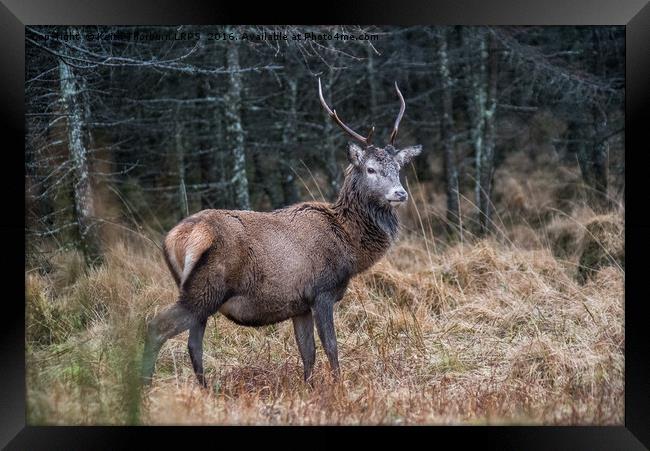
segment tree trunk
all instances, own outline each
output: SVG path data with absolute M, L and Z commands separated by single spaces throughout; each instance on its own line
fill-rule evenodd
M 61 99 L 67 115 L 67 133 L 70 155 L 74 168 L 74 177 L 73 186 L 75 215 L 80 239 L 80 246 L 87 264 L 96 264 L 101 258 L 101 248 L 98 231 L 94 223 L 95 211 L 93 189 L 90 178 L 88 156 L 88 151 L 84 143 L 84 125 L 83 121 L 84 113 L 83 96 L 80 88 L 84 82 L 75 75 L 72 67 L 60 59 L 59 67 Z
M 225 124 L 226 120 L 224 112 L 224 107 L 218 103 L 214 106 L 214 117 L 211 135 L 213 140 L 212 164 L 210 169 L 212 179 L 223 188 L 210 188 L 210 198 L 215 206 L 210 208 L 231 208 L 231 198 L 232 197 L 228 191 L 226 181 L 227 166 L 226 161 L 230 160 L 231 154 L 225 129 Z
M 448 229 L 451 234 L 455 234 L 460 228 L 459 191 L 459 178 L 457 157 L 455 148 L 453 128 L 453 103 L 452 82 L 450 74 L 448 54 L 448 33 L 446 28 L 441 31 L 441 35 L 438 40 L 438 67 L 442 91 L 440 97 L 440 109 L 442 116 L 440 123 L 440 136 L 443 148 L 445 181 L 447 200 L 447 213 L 446 211 Z
M 287 80 L 288 87 L 287 106 L 287 118 L 282 137 L 282 145 L 281 157 L 282 177 L 281 181 L 284 200 L 284 205 L 290 205 L 296 203 L 299 197 L 295 180 L 294 165 L 296 160 L 294 158 L 297 147 L 297 93 L 298 91 L 296 79 L 292 77 Z
M 491 226 L 492 207 L 491 196 L 494 171 L 495 143 L 495 124 L 498 66 L 498 57 L 496 53 L 496 43 L 494 37 L 486 32 L 480 30 L 477 38 L 478 66 L 472 70 L 471 83 L 470 116 L 472 125 L 471 138 L 475 154 L 475 200 L 479 218 L 479 234 L 485 234 L 490 230 Z
M 579 121 L 571 121 L 569 125 L 569 141 L 568 150 L 576 153 L 581 173 L 587 189 L 587 199 L 594 210 L 599 211 L 607 210 L 610 204 L 608 196 L 608 146 L 606 136 L 608 132 L 607 128 L 608 116 L 598 103 L 600 99 L 594 98 L 590 109 L 585 109 L 581 116 Z M 591 68 L 594 75 L 601 75 L 598 56 L 600 52 L 598 33 L 594 30 L 592 34 L 594 45 Z
M 590 140 L 582 146 L 581 151 L 578 153 L 581 170 L 586 183 L 588 186 L 588 197 L 593 208 L 597 211 L 605 211 L 609 208 L 608 187 L 608 145 L 605 136 L 607 132 L 607 118 L 605 113 L 599 110 L 598 106 L 594 106 L 592 111 L 593 123 L 593 128 Z
M 584 118 L 580 121 L 569 121 L 567 137 L 568 139 L 567 152 L 574 154 L 577 160 L 585 187 L 585 196 L 592 208 L 598 211 L 607 207 L 607 146 L 605 142 L 598 142 L 596 131 L 598 124 L 594 125 L 591 135 L 589 130 L 590 126 Z M 592 113 L 587 113 L 590 119 Z
M 328 177 L 330 186 L 327 195 L 330 200 L 334 200 L 339 192 L 342 180 L 342 175 L 337 160 L 337 155 L 339 151 L 336 145 L 336 136 L 333 121 L 325 111 L 323 111 L 325 140 L 325 147 L 324 151 L 325 159 L 325 167 Z M 334 84 L 334 72 L 330 67 L 325 82 L 325 89 L 328 95 L 332 96 L 332 88 Z M 329 47 L 333 47 L 332 41 L 327 41 Z
M 485 65 L 483 60 L 485 43 L 482 37 L 478 37 L 468 35 L 465 40 L 468 45 L 467 64 L 468 77 L 469 81 L 468 97 L 467 101 L 468 105 L 468 113 L 470 121 L 470 138 L 474 152 L 475 170 L 475 204 L 480 217 L 482 214 L 481 209 L 482 197 L 481 192 L 480 175 L 482 171 L 481 165 L 483 160 L 483 137 L 486 95 L 485 90 Z M 469 45 L 474 39 L 478 39 L 478 44 L 475 46 Z M 479 54 L 478 60 L 475 64 L 476 56 L 474 51 L 475 47 Z M 469 34 L 472 30 L 467 28 L 465 31 Z
M 254 171 L 254 180 L 257 187 L 261 189 L 268 198 L 272 209 L 282 208 L 283 203 L 282 175 L 278 169 L 278 162 L 269 161 L 271 155 L 257 152 L 251 156 L 252 164 Z
M 366 67 L 369 87 L 369 107 L 371 118 L 374 121 L 378 114 L 378 94 L 379 90 L 377 84 L 377 79 L 375 71 L 374 50 L 371 45 L 366 46 L 367 52 L 367 63 Z
M 594 103 L 592 107 L 592 120 L 593 128 L 591 144 L 591 159 L 593 183 L 591 193 L 592 203 L 595 209 L 599 211 L 603 211 L 607 210 L 609 206 L 608 191 L 608 159 L 609 151 L 607 140 L 606 140 L 608 120 L 607 114 L 598 103 L 598 99 L 594 99 Z M 602 52 L 601 50 L 600 37 L 597 30 L 593 28 L 592 35 L 594 46 L 594 54 L 592 58 L 592 71 L 594 75 L 600 76 L 604 76 L 603 67 L 600 57 Z
M 200 182 L 207 186 L 216 182 L 215 173 L 213 172 L 214 162 L 214 151 L 208 151 L 208 149 L 213 148 L 218 141 L 218 137 L 214 137 L 213 126 L 213 121 L 207 121 L 197 127 L 200 137 L 199 141 L 202 151 L 199 157 L 199 172 Z M 201 209 L 214 208 L 215 203 L 213 194 L 211 188 L 207 188 L 200 194 L 199 203 Z M 209 81 L 203 80 L 197 86 L 197 98 L 207 97 L 210 92 Z M 208 105 L 204 110 L 209 118 L 212 111 Z
M 570 158 L 575 158 L 578 163 L 584 183 L 591 187 L 591 171 L 588 163 L 589 161 L 589 154 L 587 151 L 587 138 L 584 132 L 585 125 L 579 120 L 574 119 L 568 121 L 566 134 L 567 140 L 566 152 L 570 155 Z M 577 119 L 577 113 L 575 116 Z
M 433 174 L 430 157 L 436 151 L 430 146 L 424 145 L 420 155 L 411 162 L 418 182 L 429 182 L 433 180 Z M 411 129 L 412 136 L 416 142 L 424 143 L 429 142 L 433 139 L 430 132 L 424 127 L 415 126 Z M 431 88 L 429 85 L 418 77 L 413 77 L 411 82 L 406 86 L 413 92 L 420 92 Z M 426 121 L 427 119 L 418 113 L 418 108 L 410 111 L 412 123 L 416 121 Z M 411 46 L 405 44 L 405 51 L 410 53 L 405 55 L 407 62 L 414 58 L 420 58 L 420 55 L 412 55 Z M 433 52 L 437 58 L 437 48 L 434 47 Z M 391 108 L 395 108 L 394 104 L 390 104 Z M 393 109 L 393 114 L 396 114 Z
M 189 216 L 189 208 L 186 187 L 186 177 L 183 138 L 183 128 L 179 112 L 177 109 L 176 119 L 177 117 L 175 135 L 174 137 L 175 141 L 175 151 L 178 179 L 178 185 L 179 189 L 178 193 L 179 197 L 179 205 L 181 218 Z
M 496 119 L 497 97 L 498 65 L 498 56 L 496 52 L 496 43 L 493 35 L 489 34 L 488 40 L 489 44 L 487 59 L 487 93 L 485 114 L 484 119 L 485 123 L 484 128 L 485 137 L 483 150 L 481 156 L 482 160 L 480 166 L 481 172 L 479 173 L 481 200 L 480 209 L 483 213 L 480 217 L 481 232 L 485 233 L 490 230 L 492 221 L 492 191 L 494 170 L 496 139 Z
M 235 208 L 250 210 L 250 201 L 248 187 L 248 180 L 246 172 L 246 157 L 244 145 L 244 132 L 241 120 L 241 103 L 242 83 L 239 59 L 239 44 L 235 41 L 227 43 L 226 57 L 229 74 L 228 91 L 226 95 L 225 110 L 227 142 L 231 151 L 233 164 L 233 174 L 231 180 Z M 233 29 L 227 28 L 225 33 L 232 33 Z

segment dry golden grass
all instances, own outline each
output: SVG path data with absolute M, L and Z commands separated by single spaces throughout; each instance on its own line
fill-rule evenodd
M 457 244 L 433 248 L 417 233 L 407 234 L 378 265 L 354 280 L 335 312 L 342 376 L 340 384 L 330 380 L 325 357 L 318 342 L 314 389 L 302 383 L 302 369 L 290 322 L 257 329 L 240 327 L 217 315 L 209 321 L 205 339 L 205 367 L 212 389 L 204 392 L 195 382 L 186 348 L 187 332 L 171 340 L 162 348 L 152 386 L 140 392 L 137 378 L 144 320 L 176 299 L 176 289 L 159 252 L 151 243 L 122 237 L 109 248 L 104 265 L 87 271 L 76 254 L 69 252 L 52 259 L 49 271 L 30 269 L 26 272 L 28 423 L 33 424 L 577 424 L 623 424 L 624 357 L 624 270 L 614 260 L 601 259 L 582 284 L 576 276 L 587 225 L 599 218 L 583 212 L 567 218 L 555 218 L 537 231 L 520 224 L 508 228 L 509 237 L 480 240 L 470 237 Z M 620 229 L 601 227 L 602 248 L 619 246 Z M 563 229 L 570 229 L 567 247 L 560 255 L 555 242 Z M 611 214 L 608 221 L 620 223 L 621 213 Z

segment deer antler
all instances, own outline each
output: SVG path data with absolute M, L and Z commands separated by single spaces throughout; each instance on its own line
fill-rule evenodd
M 401 92 L 398 87 L 397 82 L 395 82 L 395 87 L 399 98 L 401 103 L 399 112 L 394 125 L 393 130 L 390 136 L 390 144 L 393 145 L 398 132 L 399 124 L 403 116 L 405 109 L 405 101 Z
M 370 145 L 372 136 L 374 131 L 374 125 L 371 129 L 367 137 L 362 136 L 344 124 L 337 114 L 335 110 L 330 109 L 325 101 L 323 96 L 321 82 L 319 77 L 318 79 L 319 95 L 320 101 L 323 107 L 334 121 L 347 133 L 356 140 L 367 146 Z

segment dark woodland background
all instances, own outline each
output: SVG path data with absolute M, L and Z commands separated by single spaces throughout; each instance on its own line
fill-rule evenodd
M 596 211 L 606 211 L 614 200 L 624 201 L 624 29 L 620 27 L 324 27 L 307 26 L 53 27 L 27 27 L 26 64 L 26 222 L 28 265 L 40 266 L 49 252 L 78 247 L 89 264 L 100 261 L 109 225 L 155 236 L 164 233 L 183 217 L 206 207 L 269 210 L 312 198 L 334 199 L 346 164 L 346 137 L 320 108 L 316 78 L 321 77 L 325 98 L 348 124 L 364 135 L 375 124 L 375 142 L 384 145 L 399 107 L 393 84 L 396 80 L 408 104 L 396 145 L 423 144 L 423 154 L 405 173 L 410 185 L 444 195 L 446 213 L 432 220 L 441 237 L 454 237 L 461 226 L 483 235 L 492 231 L 495 195 L 502 181 L 495 174 L 510 154 L 521 153 L 534 165 L 578 166 L 584 200 Z M 292 33 L 359 34 L 377 39 L 291 41 Z M 289 41 L 209 39 L 211 33 L 225 33 L 225 37 L 277 32 L 289 35 Z M 182 40 L 139 40 L 128 37 L 133 34 L 189 35 Z M 111 40 L 88 39 L 89 34 L 113 34 Z

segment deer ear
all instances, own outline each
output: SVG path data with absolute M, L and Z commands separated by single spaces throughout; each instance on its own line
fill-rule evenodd
M 359 166 L 361 160 L 364 153 L 363 149 L 358 145 L 354 143 L 350 143 L 348 151 L 348 158 L 349 162 L 355 166 Z
M 412 159 L 421 153 L 422 147 L 420 144 L 415 146 L 407 147 L 401 150 L 395 155 L 395 159 L 400 166 L 402 167 L 409 163 Z

